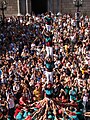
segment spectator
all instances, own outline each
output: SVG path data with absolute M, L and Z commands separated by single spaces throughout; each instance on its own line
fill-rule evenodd
M 90 65 L 89 55 L 90 45 L 90 38 L 89 31 L 90 23 L 88 15 L 82 18 L 81 16 L 80 20 L 80 27 L 78 30 L 76 27 L 76 22 L 75 18 L 68 14 L 58 16 L 51 13 L 51 12 L 45 14 L 37 15 L 38 16 L 32 15 L 27 17 L 23 16 L 16 17 L 18 16 L 5 17 L 6 21 L 5 25 L 0 27 L 0 96 L 1 94 L 0 105 L 1 105 L 0 112 L 1 116 L 4 120 L 7 119 L 13 120 L 14 119 L 31 119 L 35 118 L 40 119 L 44 119 L 48 118 L 49 119 L 54 118 L 58 120 L 61 119 L 83 119 L 84 112 L 86 112 L 88 107 L 86 106 L 89 102 L 90 96 L 90 78 L 89 80 L 90 69 L 89 65 Z M 17 106 L 18 103 L 20 107 Z M 82 107 L 84 103 L 84 108 Z M 60 116 L 58 113 L 59 110 Z M 29 110 L 27 106 L 29 106 Z

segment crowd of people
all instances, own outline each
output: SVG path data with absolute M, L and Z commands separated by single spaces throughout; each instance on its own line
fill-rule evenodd
M 50 12 L 46 12 L 48 13 L 37 15 L 33 14 L 29 16 L 16 16 L 6 17 L 4 24 L 0 29 L 0 119 L 5 120 L 5 119 L 12 120 L 71 120 L 84 120 L 84 114 L 88 109 L 88 102 L 90 98 L 90 76 L 89 78 L 90 72 L 90 18 L 87 16 L 81 16 L 79 23 L 79 28 L 77 28 L 77 22 L 74 17 L 68 14 L 62 15 L 54 14 Z

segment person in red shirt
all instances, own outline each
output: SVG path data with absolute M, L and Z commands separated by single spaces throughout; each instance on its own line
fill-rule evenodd
M 30 115 L 29 115 L 24 119 L 27 120 L 32 120 Z
M 16 118 L 17 114 L 21 111 L 22 107 L 22 106 L 17 105 L 16 108 L 14 115 L 14 118 Z
M 26 105 L 27 99 L 25 96 L 26 95 L 22 95 L 19 100 L 20 105 Z

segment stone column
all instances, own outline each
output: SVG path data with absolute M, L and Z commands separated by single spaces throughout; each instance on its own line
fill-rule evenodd
M 51 9 L 49 9 L 52 13 L 53 11 L 53 0 L 49 0 L 49 8 Z
M 53 11 L 54 6 L 54 2 L 53 4 L 54 0 L 48 0 L 48 13 L 49 11 L 53 12 L 54 10 Z
M 56 0 L 52 0 L 52 13 L 56 14 L 55 13 L 55 9 L 56 5 Z
M 62 0 L 60 0 L 60 12 L 62 15 Z
M 30 7 L 29 12 L 31 15 L 31 10 L 32 12 L 31 7 L 31 0 L 29 2 L 29 7 Z
M 17 16 L 21 16 L 20 9 L 20 0 L 17 0 L 17 4 L 18 12 Z
M 28 0 L 26 0 L 26 16 L 30 15 L 29 14 L 29 5 Z
M 58 13 L 59 12 L 60 4 L 60 0 L 57 0 L 57 8 L 56 12 Z
M 50 0 L 47 0 L 48 10 L 47 10 L 49 13 L 50 9 L 50 5 L 48 4 L 50 4 L 49 1 Z

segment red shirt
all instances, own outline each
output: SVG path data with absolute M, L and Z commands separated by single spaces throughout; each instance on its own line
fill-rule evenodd
M 26 117 L 25 120 L 31 120 L 31 116 L 30 115 Z
M 14 115 L 14 119 L 20 111 L 21 111 L 22 107 L 21 106 L 17 108 L 16 109 Z

